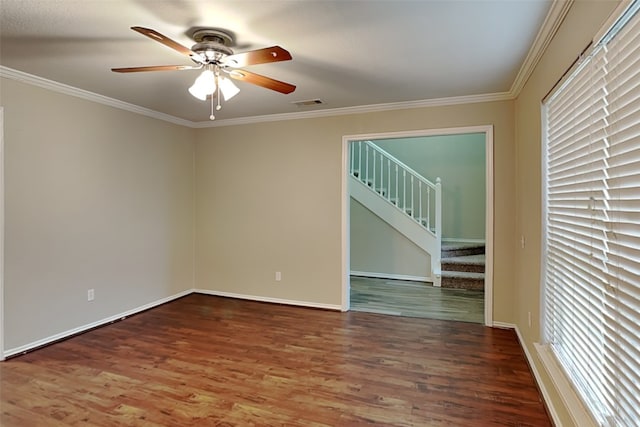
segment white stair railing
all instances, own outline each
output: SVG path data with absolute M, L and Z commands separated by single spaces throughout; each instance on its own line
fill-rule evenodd
M 355 141 L 350 144 L 350 174 L 398 209 L 410 217 L 440 241 L 442 236 L 441 199 L 441 181 L 439 177 L 434 184 L 409 167 L 374 144 L 370 141 Z M 432 254 L 439 258 L 439 254 Z

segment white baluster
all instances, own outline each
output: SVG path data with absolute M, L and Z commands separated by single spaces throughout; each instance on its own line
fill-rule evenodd
M 376 191 L 376 156 L 377 152 L 374 148 L 372 151 L 373 156 L 372 165 L 373 172 L 372 185 L 373 190 Z
M 355 142 L 351 142 L 349 143 L 350 163 L 350 174 L 354 176 L 355 164 L 354 154 L 355 152 Z
M 396 206 L 400 206 L 399 187 L 399 182 L 398 167 L 397 163 L 393 166 L 395 166 L 395 192 L 396 202 Z
M 402 173 L 403 177 L 403 209 L 405 212 L 406 214 L 406 198 L 407 200 L 406 193 L 406 170 L 403 169 Z
M 411 175 L 411 182 L 410 180 L 411 186 L 411 215 L 414 219 L 415 218 L 414 199 L 414 177 L 415 176 Z
M 384 156 L 381 152 L 380 155 L 380 183 L 381 195 L 386 198 L 388 196 L 385 194 L 383 194 L 384 180 L 384 166 L 383 168 L 384 162 Z
M 387 169 L 388 172 L 387 177 L 388 181 L 387 190 L 388 188 L 387 200 L 391 201 L 391 163 L 390 159 L 387 159 L 387 164 L 388 168 Z
M 362 180 L 363 169 L 362 164 L 362 141 L 358 141 L 358 148 L 359 158 L 358 163 L 359 175 L 358 179 Z
M 370 148 L 368 144 L 366 144 L 366 153 L 365 158 L 366 166 L 366 170 L 364 182 L 368 185 L 369 175 L 369 154 Z
M 418 220 L 421 221 L 422 221 L 423 216 L 422 215 L 423 210 L 422 209 L 422 181 L 418 181 L 419 201 L 419 211 Z
M 430 210 L 431 188 L 429 187 L 427 187 L 427 214 L 426 218 L 427 228 L 431 229 L 430 228 Z

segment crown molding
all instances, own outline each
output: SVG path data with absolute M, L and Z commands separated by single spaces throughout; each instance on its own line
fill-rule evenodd
M 402 102 L 357 106 L 292 113 L 275 114 L 208 121 L 195 122 L 180 118 L 105 96 L 57 82 L 0 65 L 0 76 L 79 98 L 176 124 L 192 128 L 202 128 L 228 126 L 278 121 L 336 116 L 407 109 L 497 101 L 512 100 L 512 95 L 508 92 L 495 93 Z
M 194 127 L 194 122 L 142 107 L 129 103 L 81 89 L 16 70 L 0 65 L 0 77 L 6 78 L 36 86 L 56 92 L 72 96 L 91 101 L 123 110 L 132 112 L 153 118 L 188 127 Z
M 212 121 L 203 121 L 194 123 L 194 127 L 198 128 L 219 127 L 223 126 L 240 125 L 267 122 L 337 116 L 397 110 L 454 105 L 485 102 L 490 102 L 510 100 L 514 99 L 509 92 L 501 92 L 487 94 L 411 101 L 337 108 L 294 113 L 287 113 L 227 119 Z
M 547 48 L 574 2 L 574 0 L 554 0 L 546 17 L 515 79 L 509 92 L 510 96 L 514 99 L 518 96 L 536 67 Z

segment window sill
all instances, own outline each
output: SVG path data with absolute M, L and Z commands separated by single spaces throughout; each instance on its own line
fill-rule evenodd
M 598 425 L 584 405 L 567 378 L 564 372 L 558 362 L 549 345 L 534 343 L 538 357 L 550 378 L 553 384 L 561 398 L 575 426 L 586 427 L 598 427 Z

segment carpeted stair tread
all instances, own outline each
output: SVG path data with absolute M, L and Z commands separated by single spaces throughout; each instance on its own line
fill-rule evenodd
M 484 273 L 477 272 L 455 271 L 441 271 L 442 278 L 448 277 L 446 278 L 458 278 L 471 279 L 484 280 Z
M 454 271 L 469 272 L 484 273 L 485 269 L 485 257 L 484 253 L 479 255 L 475 255 L 443 258 L 441 261 L 441 268 L 445 271 Z
M 484 273 L 452 271 L 442 271 L 441 284 L 442 288 L 462 289 L 475 290 L 484 290 Z
M 464 256 L 446 257 L 442 258 L 442 262 L 453 264 L 485 264 L 485 253 L 480 254 Z
M 458 249 L 465 248 L 480 248 L 484 249 L 486 244 L 482 243 L 443 243 L 441 247 L 442 250 Z
M 450 243 L 442 245 L 441 250 L 441 254 L 442 258 L 448 258 L 455 257 L 476 255 L 480 255 L 485 253 L 485 244 L 452 244 Z

